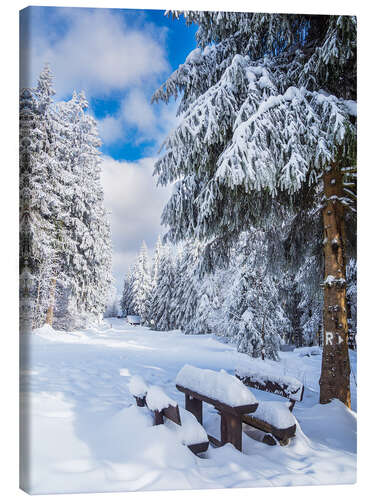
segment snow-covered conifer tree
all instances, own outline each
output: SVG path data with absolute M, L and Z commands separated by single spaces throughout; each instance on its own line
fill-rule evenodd
M 198 302 L 197 287 L 197 271 L 198 245 L 192 241 L 186 241 L 182 248 L 176 272 L 178 276 L 176 283 L 174 302 L 175 310 L 174 314 L 176 326 L 186 333 L 201 333 L 193 330 L 193 323 L 196 316 L 196 311 Z
M 357 264 L 356 260 L 352 258 L 348 261 L 347 272 L 348 286 L 347 290 L 348 306 L 349 312 L 348 316 L 349 332 L 349 347 L 352 349 L 356 349 L 357 345 L 357 284 Z
M 46 322 L 67 328 L 77 326 L 71 319 L 79 316 L 81 324 L 88 318 L 99 319 L 105 308 L 108 290 L 111 283 L 111 251 L 109 226 L 103 204 L 103 193 L 100 183 L 100 142 L 94 120 L 85 111 L 87 104 L 83 94 L 74 95 L 72 100 L 56 105 L 53 101 L 52 75 L 47 65 L 42 71 L 35 89 L 22 89 L 20 100 L 20 203 L 21 214 L 20 257 L 21 270 L 26 261 L 33 277 L 34 327 Z
M 356 18 L 344 16 L 319 16 L 208 12 L 184 12 L 188 23 L 196 22 L 199 26 L 197 34 L 198 46 L 154 95 L 154 99 L 166 101 L 183 93 L 179 110 L 181 121 L 165 142 L 165 154 L 156 162 L 155 170 L 161 184 L 175 183 L 175 188 L 162 216 L 163 222 L 170 227 L 168 235 L 173 243 L 186 238 L 197 238 L 204 242 L 207 267 L 212 267 L 221 255 L 227 254 L 235 238 L 250 225 L 262 225 L 267 219 L 275 203 L 289 205 L 296 211 L 312 202 L 315 196 L 314 185 L 323 180 L 323 193 L 321 199 L 322 230 L 326 242 L 322 248 L 325 258 L 324 283 L 324 322 L 325 338 L 322 368 L 320 402 L 325 403 L 337 397 L 350 407 L 349 361 L 347 343 L 345 252 L 346 216 L 352 205 L 343 188 L 344 169 L 355 165 L 356 33 Z
M 133 286 L 134 304 L 135 311 L 141 318 L 142 323 L 146 325 L 149 323 L 150 304 L 151 296 L 151 276 L 148 255 L 148 250 L 145 242 L 143 240 L 135 269 Z
M 95 120 L 86 112 L 88 104 L 83 93 L 79 94 L 73 93 L 72 100 L 58 104 L 59 129 L 58 156 L 65 168 L 64 221 L 69 238 L 66 242 L 64 269 L 68 277 L 65 287 L 66 305 L 62 312 L 62 326 L 75 328 L 89 319 L 98 320 L 105 310 L 109 288 L 112 282 L 111 271 L 111 248 L 109 224 L 103 201 L 103 191 L 100 181 L 100 141 Z
M 55 286 L 57 274 L 63 279 L 60 263 L 64 248 L 63 241 L 65 236 L 63 227 L 59 222 L 58 215 L 61 210 L 61 169 L 57 162 L 54 154 L 56 138 L 54 134 L 54 116 L 52 110 L 52 97 L 54 93 L 52 86 L 52 75 L 47 65 L 43 70 L 39 78 L 36 89 L 22 89 L 20 97 L 20 271 L 27 262 L 33 281 L 33 287 L 31 297 L 33 304 L 33 326 L 39 326 L 48 319 L 47 310 L 51 319 L 55 293 Z
M 131 315 L 135 313 L 134 299 L 133 285 L 135 277 L 135 271 L 134 267 L 130 267 L 127 275 L 124 280 L 123 290 L 121 299 L 120 304 L 123 317 L 124 316 Z
M 149 315 L 151 325 L 154 326 L 155 324 L 156 311 L 157 307 L 158 292 L 157 288 L 160 270 L 161 260 L 163 255 L 164 249 L 160 235 L 159 234 L 157 241 L 152 261 L 151 276 L 150 308 Z
M 168 245 L 163 248 L 160 258 L 158 270 L 157 279 L 153 304 L 153 314 L 152 318 L 154 322 L 153 328 L 156 330 L 167 331 L 171 330 L 175 327 L 172 322 L 173 318 L 172 311 L 172 300 L 174 295 L 175 277 L 175 271 L 170 246 Z
M 264 232 L 257 230 L 253 230 L 242 234 L 237 243 L 231 268 L 232 280 L 225 302 L 227 333 L 237 345 L 239 351 L 255 357 L 278 359 L 278 352 L 282 336 L 289 327 L 289 323 L 281 303 L 277 279 L 268 269 L 266 254 L 267 248 Z

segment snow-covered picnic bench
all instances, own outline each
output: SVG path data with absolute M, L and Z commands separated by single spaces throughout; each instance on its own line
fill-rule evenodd
M 242 418 L 244 414 L 248 414 L 254 412 L 258 405 L 256 398 L 246 386 L 238 379 L 222 370 L 219 372 L 207 369 L 201 369 L 189 365 L 185 365 L 178 374 L 176 380 L 176 385 L 177 389 L 185 394 L 185 408 L 194 415 L 200 424 L 203 424 L 202 405 L 203 402 L 213 405 L 218 411 L 221 417 L 221 441 L 212 436 L 208 435 L 208 439 L 216 446 L 220 446 L 226 443 L 231 443 L 240 451 L 242 451 Z
M 204 452 L 208 449 L 208 437 L 206 432 L 203 427 L 191 413 L 181 407 L 164 392 L 162 388 L 158 386 L 148 386 L 140 376 L 135 375 L 131 378 L 129 386 L 130 391 L 136 400 L 137 406 L 142 407 L 146 407 L 153 413 L 154 419 L 154 425 L 164 424 L 176 433 L 178 438 L 182 444 L 186 445 L 192 452 L 196 454 Z
M 264 361 L 254 360 L 246 365 L 235 370 L 236 377 L 243 382 L 246 386 L 271 393 L 277 394 L 285 398 L 289 399 L 289 403 L 274 401 L 259 401 L 259 406 L 251 415 L 247 414 L 242 416 L 242 421 L 247 424 L 266 433 L 263 438 L 263 442 L 272 445 L 276 445 L 278 440 L 282 446 L 289 443 L 290 438 L 294 437 L 296 432 L 296 420 L 292 412 L 296 402 L 302 401 L 304 390 L 304 386 L 300 381 L 293 377 L 285 375 L 277 367 L 268 365 Z

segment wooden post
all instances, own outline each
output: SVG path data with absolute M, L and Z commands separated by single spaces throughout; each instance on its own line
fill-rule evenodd
M 202 401 L 192 397 L 185 393 L 185 408 L 195 416 L 200 424 L 202 425 L 203 421 L 202 402 Z
M 241 417 L 221 411 L 221 441 L 223 444 L 227 443 L 231 443 L 234 447 L 240 451 L 242 451 L 242 422 Z
M 164 423 L 163 414 L 163 412 L 158 412 L 160 411 L 156 410 L 154 412 L 154 425 L 159 425 Z

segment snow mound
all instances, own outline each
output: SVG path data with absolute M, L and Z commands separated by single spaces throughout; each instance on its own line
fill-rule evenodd
M 296 349 L 296 353 L 301 357 L 306 356 L 316 355 L 320 355 L 322 352 L 321 348 L 317 346 L 313 346 L 311 347 L 305 347 Z
M 175 432 L 176 432 L 178 440 L 183 444 L 186 445 L 196 444 L 208 441 L 207 433 L 206 432 L 202 425 L 198 422 L 193 414 L 183 408 L 179 407 L 179 412 L 180 410 L 181 425 L 179 425 L 166 418 L 164 420 L 164 425 Z
M 52 328 L 52 326 L 46 323 L 41 327 L 33 330 L 33 333 L 38 335 L 53 334 L 57 332 Z
M 196 368 L 190 365 L 185 365 L 178 373 L 176 379 L 176 384 L 205 395 L 210 398 L 214 399 L 231 406 L 239 406 L 257 403 L 256 399 L 252 392 L 237 378 L 229 374 L 224 370 L 217 372 L 212 370 Z
M 274 401 L 260 401 L 258 406 L 255 412 L 250 414 L 250 416 L 254 416 L 256 418 L 264 421 L 272 425 L 277 428 L 281 429 L 285 429 L 290 427 L 296 424 L 296 420 L 292 413 L 290 412 L 289 407 L 289 403 Z
M 130 393 L 134 396 L 139 397 L 141 397 L 140 398 L 145 396 L 148 390 L 148 386 L 147 385 L 141 376 L 137 375 L 133 375 L 128 385 Z
M 149 409 L 153 411 L 157 410 L 161 411 L 161 410 L 170 406 L 175 406 L 178 404 L 173 400 L 165 393 L 161 387 L 156 386 L 152 386 L 147 390 L 146 402 Z

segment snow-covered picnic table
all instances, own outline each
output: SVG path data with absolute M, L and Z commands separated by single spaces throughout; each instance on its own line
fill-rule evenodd
M 255 411 L 258 405 L 256 398 L 251 392 L 240 380 L 233 376 L 222 370 L 218 372 L 207 369 L 202 369 L 189 365 L 185 365 L 180 371 L 176 378 L 176 385 L 177 389 L 185 394 L 185 408 L 193 414 L 202 425 L 203 421 L 202 404 L 204 402 L 212 405 L 219 411 L 221 418 L 221 441 L 209 435 L 208 437 L 213 444 L 217 446 L 227 443 L 233 444 L 238 450 L 242 451 L 242 415 L 251 413 Z

